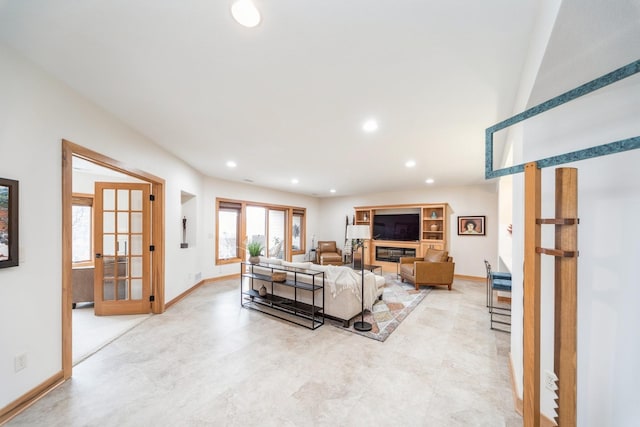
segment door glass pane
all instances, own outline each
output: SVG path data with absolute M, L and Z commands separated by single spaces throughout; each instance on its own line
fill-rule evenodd
M 134 233 L 142 233 L 142 213 L 140 212 L 134 212 L 132 213 L 131 214 L 131 232 Z
M 117 190 L 117 210 L 129 210 L 129 190 L 122 189 L 118 189 L 120 190 Z
M 118 235 L 117 254 L 117 255 L 121 255 L 123 256 L 128 254 L 129 248 L 129 236 L 127 235 Z
M 285 233 L 285 215 L 284 211 L 273 210 L 269 210 L 269 257 L 283 259 L 284 257 L 285 245 L 284 241 Z
M 117 271 L 118 277 L 124 277 L 128 276 L 128 264 L 127 257 L 118 257 L 117 266 Z
M 117 229 L 118 233 L 127 233 L 129 230 L 129 213 L 127 212 L 118 212 L 117 215 Z
M 131 238 L 131 255 L 142 255 L 142 235 L 132 235 Z
M 142 277 L 142 258 L 140 257 L 132 257 L 131 260 L 131 276 L 134 277 Z
M 142 198 L 143 192 L 140 190 L 132 190 L 131 193 L 131 210 L 140 211 L 142 210 L 142 204 L 143 196 Z
M 248 239 L 247 243 L 254 242 L 258 242 L 265 248 L 264 255 L 267 256 L 266 247 L 266 209 L 262 207 L 249 206 L 245 209 L 247 214 L 246 221 L 246 227 Z M 248 250 L 246 256 L 249 256 Z
M 103 189 L 103 209 L 106 210 L 115 210 L 115 190 L 111 189 Z
M 104 212 L 103 215 L 103 232 L 106 233 L 114 233 L 115 231 L 115 213 L 113 212 Z
M 104 235 L 103 236 L 103 256 L 112 256 L 116 255 L 115 235 L 111 234 L 106 234 Z
M 292 241 L 292 250 L 301 250 L 302 246 L 301 244 L 302 228 L 302 217 L 299 215 L 294 215 L 292 219 L 292 234 L 293 232 Z
M 115 274 L 115 257 L 103 257 L 103 276 L 106 278 L 113 278 Z
M 118 280 L 118 286 L 117 293 L 118 291 L 117 299 L 119 300 L 123 300 L 128 299 L 128 279 L 122 279 Z
M 131 299 L 134 300 L 138 300 L 142 299 L 143 295 L 143 286 L 142 279 L 132 279 L 131 282 Z
M 110 301 L 115 299 L 114 290 L 114 280 L 110 279 L 105 279 L 103 283 L 103 300 L 106 301 Z

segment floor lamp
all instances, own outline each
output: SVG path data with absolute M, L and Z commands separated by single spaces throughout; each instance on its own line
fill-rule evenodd
M 362 248 L 362 255 L 360 264 L 361 270 L 361 302 L 362 304 L 361 321 L 354 323 L 354 329 L 358 331 L 371 331 L 373 326 L 369 323 L 364 321 L 364 248 L 364 240 L 369 239 L 370 237 L 370 227 L 367 225 L 349 225 L 347 228 L 347 238 L 349 239 L 356 240 L 356 248 Z

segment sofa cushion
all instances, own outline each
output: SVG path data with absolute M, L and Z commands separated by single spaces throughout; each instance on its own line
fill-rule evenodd
M 309 262 L 294 262 L 282 261 L 281 264 L 282 265 L 286 267 L 290 267 L 304 269 L 310 269 L 313 263 Z
M 261 256 L 260 257 L 260 263 L 265 264 L 278 265 L 280 265 L 284 262 L 280 259 L 276 258 L 272 258 Z
M 439 250 L 431 248 L 428 248 L 426 252 L 424 257 L 424 261 L 431 262 L 443 262 L 447 261 L 448 257 L 448 252 L 443 250 Z

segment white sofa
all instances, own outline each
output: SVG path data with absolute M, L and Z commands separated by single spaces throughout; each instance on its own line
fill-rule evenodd
M 287 280 L 294 280 L 294 271 L 311 270 L 324 273 L 324 316 L 342 321 L 347 327 L 353 318 L 360 314 L 362 310 L 361 293 L 361 272 L 352 269 L 348 266 L 342 266 L 320 265 L 309 262 L 288 262 L 277 259 L 261 257 L 260 264 L 251 267 L 255 273 L 270 275 L 272 271 L 287 270 Z M 369 271 L 365 271 L 364 289 L 365 299 L 365 309 L 370 309 L 375 301 L 382 296 L 385 280 L 383 276 L 376 275 Z M 293 299 L 294 288 L 273 282 L 273 293 L 279 296 Z M 305 303 L 311 304 L 311 292 L 298 290 L 297 299 Z M 296 278 L 300 282 L 312 283 L 313 277 L 305 274 L 297 274 Z M 259 280 L 254 280 L 253 288 L 257 291 L 263 284 L 271 292 L 271 283 L 264 283 Z M 321 293 L 316 293 L 316 306 L 323 306 Z M 323 279 L 321 275 L 316 278 L 316 284 Z M 260 265 L 269 265 L 271 267 L 264 267 Z

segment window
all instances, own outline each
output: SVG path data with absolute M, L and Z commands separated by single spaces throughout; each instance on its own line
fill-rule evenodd
M 292 254 L 305 254 L 305 240 L 304 225 L 305 223 L 304 218 L 305 214 L 305 210 L 301 209 L 293 209 L 292 220 Z
M 217 249 L 216 264 L 237 262 L 248 257 L 246 250 L 246 243 L 254 241 L 261 243 L 264 248 L 263 254 L 266 256 L 290 260 L 292 255 L 305 253 L 305 209 L 285 206 L 279 206 L 240 201 L 217 199 Z
M 92 239 L 93 233 L 93 196 L 89 195 L 74 195 L 72 200 L 72 262 L 75 264 L 92 264 L 94 260 L 93 255 L 93 243 Z
M 217 230 L 217 263 L 234 262 L 241 258 L 240 247 L 240 230 L 242 207 L 239 203 L 223 202 L 218 201 Z

